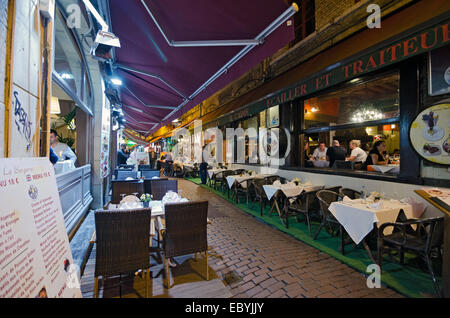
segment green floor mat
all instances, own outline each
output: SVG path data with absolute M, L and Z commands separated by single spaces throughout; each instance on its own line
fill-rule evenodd
M 346 254 L 343 256 L 339 250 L 339 239 L 330 235 L 323 230 L 315 242 L 309 235 L 308 229 L 305 223 L 297 223 L 294 217 L 289 223 L 289 228 L 288 230 L 276 214 L 269 216 L 270 207 L 265 207 L 263 211 L 263 216 L 260 215 L 259 205 L 257 203 L 252 210 L 252 202 L 249 209 L 245 203 L 237 204 L 234 200 L 228 199 L 227 193 L 223 193 L 201 183 L 200 178 L 191 178 L 186 180 L 188 180 L 212 192 L 230 202 L 244 211 L 285 233 L 335 258 L 353 268 L 367 275 L 371 273 L 366 272 L 367 268 L 372 262 L 366 252 L 363 248 L 355 248 L 353 244 L 346 246 Z M 418 258 L 411 255 L 405 255 L 405 266 L 392 262 L 388 259 L 384 259 L 383 264 L 383 272 L 381 278 L 381 282 L 402 294 L 409 297 L 429 297 L 435 295 L 434 285 L 428 272 L 425 266 Z M 312 222 L 312 234 L 318 229 L 318 222 Z M 439 273 L 437 269 L 438 263 L 434 268 Z M 440 278 L 437 274 L 439 282 Z

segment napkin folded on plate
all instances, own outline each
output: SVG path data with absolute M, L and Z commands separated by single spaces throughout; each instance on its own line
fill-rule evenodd
M 343 199 L 343 202 L 352 202 L 352 199 L 347 196 L 346 195 Z
M 405 198 L 399 201 L 405 204 L 409 204 L 412 206 L 412 210 L 413 218 L 418 218 L 422 217 L 422 216 L 425 211 L 426 207 L 424 203 L 416 201 L 411 197 L 407 198 Z

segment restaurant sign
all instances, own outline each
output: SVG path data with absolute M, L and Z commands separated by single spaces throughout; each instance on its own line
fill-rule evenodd
M 371 53 L 357 58 L 350 59 L 333 65 L 311 77 L 302 80 L 284 89 L 277 92 L 246 107 L 235 111 L 214 121 L 208 126 L 221 125 L 254 115 L 265 109 L 301 98 L 343 82 L 345 82 L 362 75 L 385 67 L 406 59 L 429 51 L 450 44 L 450 20 L 421 32 L 405 37 Z

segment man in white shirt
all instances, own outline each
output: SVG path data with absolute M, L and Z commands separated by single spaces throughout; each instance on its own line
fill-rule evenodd
M 58 133 L 54 130 L 52 129 L 50 133 L 50 141 L 51 147 L 55 153 L 60 159 L 61 160 L 70 160 L 75 165 L 77 158 L 73 151 L 72 150 L 67 144 L 61 143 L 60 143 L 58 139 L 59 139 Z
M 327 147 L 326 147 L 324 142 L 319 143 L 319 147 L 315 149 L 313 153 L 313 157 L 312 157 L 314 161 L 326 161 Z
M 367 157 L 367 153 L 363 150 L 360 148 L 361 142 L 358 140 L 351 140 L 349 146 L 352 151 L 350 157 L 346 160 L 356 162 L 360 162 L 364 163 L 366 161 Z

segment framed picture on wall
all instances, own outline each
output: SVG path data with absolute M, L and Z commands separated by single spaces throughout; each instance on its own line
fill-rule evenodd
M 446 94 L 450 93 L 450 59 L 448 58 L 450 55 L 450 45 L 446 46 L 429 52 L 429 95 L 434 96 Z

